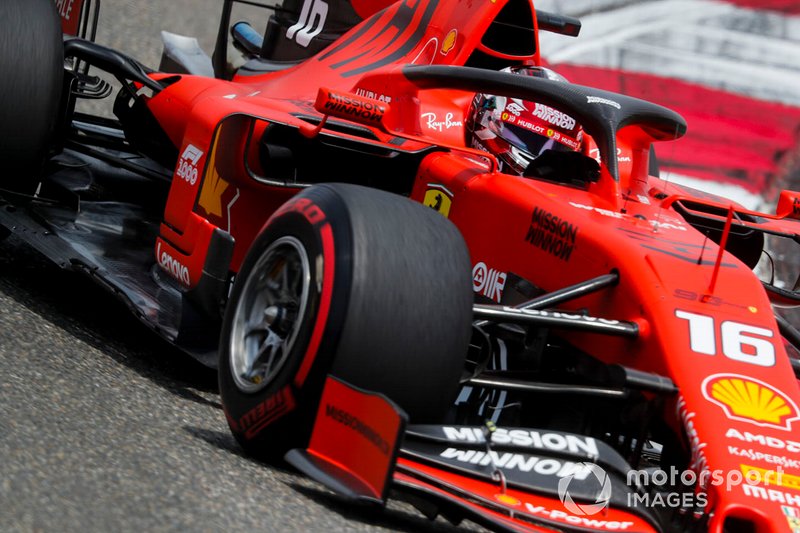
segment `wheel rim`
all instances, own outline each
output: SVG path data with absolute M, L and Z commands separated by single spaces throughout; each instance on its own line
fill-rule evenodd
M 293 237 L 285 236 L 273 242 L 261 256 L 247 278 L 235 310 L 230 339 L 230 365 L 235 384 L 242 392 L 253 393 L 266 388 L 281 371 L 287 362 L 302 323 L 302 319 L 307 305 L 311 277 L 308 256 L 301 242 Z

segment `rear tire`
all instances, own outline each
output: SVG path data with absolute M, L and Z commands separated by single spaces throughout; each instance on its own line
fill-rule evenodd
M 53 135 L 61 100 L 64 60 L 60 21 L 53 0 L 1 0 L 0 5 L 0 140 L 0 165 L 2 169 L 0 188 L 29 196 L 35 192 Z
M 271 459 L 282 457 L 287 450 L 307 445 L 325 377 L 330 373 L 363 389 L 384 393 L 407 412 L 412 422 L 441 422 L 456 396 L 471 333 L 472 297 L 469 256 L 461 234 L 448 220 L 427 207 L 393 194 L 351 185 L 318 185 L 293 198 L 270 219 L 250 250 L 238 274 L 225 315 L 220 350 L 219 377 L 222 402 L 232 432 L 247 453 Z M 252 364 L 253 354 L 266 345 L 274 346 L 272 365 Z

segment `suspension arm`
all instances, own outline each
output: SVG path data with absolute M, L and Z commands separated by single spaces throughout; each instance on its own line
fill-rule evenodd
M 557 311 L 511 308 L 513 307 L 476 304 L 473 307 L 473 313 L 475 318 L 498 322 L 508 322 L 523 325 L 578 330 L 609 335 L 634 338 L 638 337 L 639 329 L 637 323 L 602 318 L 579 314 Z

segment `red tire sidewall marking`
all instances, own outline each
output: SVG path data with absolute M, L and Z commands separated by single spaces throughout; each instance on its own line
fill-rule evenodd
M 335 252 L 333 234 L 330 224 L 326 222 L 319 230 L 323 251 L 323 284 L 318 313 L 308 348 L 294 380 L 294 384 L 298 388 L 302 387 L 315 360 L 327 322 L 332 298 L 335 266 Z

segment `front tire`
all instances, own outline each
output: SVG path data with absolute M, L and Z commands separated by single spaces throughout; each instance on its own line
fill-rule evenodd
M 61 100 L 64 60 L 60 21 L 53 0 L 1 0 L 0 5 L 0 140 L 0 164 L 2 171 L 0 178 L 0 189 L 27 195 L 33 194 L 37 188 L 42 169 L 52 140 Z
M 412 422 L 442 421 L 458 390 L 471 331 L 472 299 L 469 256 L 460 233 L 449 221 L 429 208 L 393 194 L 351 185 L 337 184 L 312 187 L 294 198 L 275 214 L 255 241 L 238 274 L 225 315 L 220 348 L 219 378 L 222 402 L 232 432 L 248 453 L 268 458 L 280 458 L 289 449 L 307 445 L 324 380 L 329 373 L 359 387 L 387 395 L 407 412 Z

